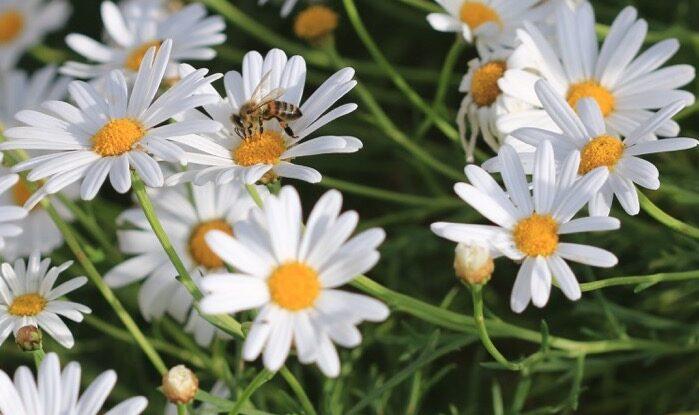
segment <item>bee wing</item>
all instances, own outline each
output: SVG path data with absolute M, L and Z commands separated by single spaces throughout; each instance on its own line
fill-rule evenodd
M 271 70 L 266 72 L 260 80 L 257 85 L 254 91 L 253 91 L 249 100 L 251 102 L 260 102 L 265 96 L 269 94 L 270 84 Z
M 259 108 L 263 106 L 272 101 L 276 100 L 286 93 L 284 88 L 275 88 L 274 90 L 270 91 L 264 96 L 257 100 L 257 104 L 256 108 Z

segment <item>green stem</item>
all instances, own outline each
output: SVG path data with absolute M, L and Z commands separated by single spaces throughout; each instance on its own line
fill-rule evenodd
M 75 216 L 79 223 L 85 227 L 114 262 L 118 263 L 123 262 L 124 258 L 120 250 L 111 244 L 110 240 L 105 233 L 102 227 L 91 217 L 82 210 L 74 201 L 62 194 L 58 194 L 59 201 Z
M 464 204 L 455 198 L 436 198 L 424 197 L 381 189 L 345 181 L 324 176 L 320 184 L 327 187 L 338 189 L 344 192 L 352 193 L 370 198 L 414 206 L 438 208 L 447 207 L 460 207 Z
M 178 404 L 177 407 L 177 411 L 178 415 L 187 415 L 187 410 L 186 406 L 182 404 Z
M 43 349 L 44 348 L 39 348 L 39 349 L 32 352 L 35 364 L 37 371 L 38 371 L 44 358 L 45 358 L 45 353 Z
M 201 0 L 202 3 L 221 15 L 227 20 L 237 27 L 260 40 L 268 45 L 282 49 L 289 53 L 302 55 L 306 61 L 315 65 L 325 67 L 330 67 L 330 60 L 322 52 L 310 49 L 297 42 L 290 41 L 288 37 L 279 35 L 272 31 L 267 27 L 244 13 L 229 1 L 225 0 Z
M 465 43 L 462 34 L 458 33 L 444 60 L 439 76 L 436 90 L 434 98 L 432 102 L 432 108 L 438 109 L 443 107 L 447 92 L 451 83 L 451 78 L 453 74 L 454 67 L 465 48 Z M 429 117 L 426 117 L 418 128 L 418 136 L 422 138 L 433 124 L 433 120 Z
M 134 192 L 150 225 L 164 250 L 178 273 L 178 279 L 193 297 L 197 302 L 204 296 L 191 277 L 187 269 L 177 253 L 158 218 L 153 205 L 148 195 L 143 182 L 136 172 L 132 172 L 132 184 Z M 228 315 L 208 315 L 201 312 L 195 300 L 194 307 L 201 316 L 214 325 L 229 334 L 240 338 L 244 337 L 241 324 Z
M 359 276 L 352 282 L 352 286 L 385 302 L 397 310 L 413 316 L 429 323 L 455 331 L 472 334 L 477 334 L 477 329 L 473 317 L 453 312 L 421 301 L 414 298 L 391 290 L 364 276 Z M 549 335 L 549 345 L 554 348 L 565 351 L 570 356 L 577 356 L 581 354 L 596 354 L 627 350 L 643 350 L 661 353 L 684 353 L 699 350 L 699 345 L 676 345 L 653 340 L 636 339 L 632 338 L 583 342 Z M 542 343 L 542 336 L 540 332 L 527 329 L 497 319 L 486 319 L 485 322 L 489 328 L 490 336 L 516 338 L 538 344 Z
M 425 12 L 432 13 L 442 13 L 445 11 L 438 4 L 426 1 L 427 0 L 397 0 L 400 2 L 411 6 Z
M 390 138 L 414 156 L 415 158 L 434 170 L 454 180 L 463 180 L 463 175 L 460 171 L 449 166 L 436 159 L 421 146 L 413 141 L 401 131 L 397 127 L 384 111 L 373 96 L 371 92 L 359 81 L 354 90 L 373 116 L 378 127 Z M 331 42 L 327 42 L 329 43 L 325 49 L 338 69 L 346 67 L 344 60 L 337 52 Z
M 242 392 L 238 398 L 234 406 L 229 413 L 229 415 L 238 415 L 245 404 L 255 391 L 264 384 L 270 380 L 274 377 L 275 373 L 270 371 L 266 369 L 262 369 L 256 376 L 248 385 Z
M 167 255 L 177 272 L 180 281 L 194 298 L 196 300 L 200 300 L 203 295 L 191 277 L 189 272 L 177 253 L 158 218 L 153 205 L 148 195 L 143 182 L 135 171 L 132 174 L 132 184 L 134 192 L 143 210 L 144 214 Z
M 699 228 L 693 226 L 683 222 L 669 215 L 657 206 L 641 192 L 639 190 L 638 195 L 641 208 L 652 217 L 662 224 L 673 230 L 699 240 Z
M 510 370 L 517 371 L 522 369 L 522 365 L 510 362 L 501 354 L 490 338 L 487 331 L 483 309 L 483 297 L 482 295 L 483 285 L 470 285 L 473 300 L 474 318 L 475 324 L 481 341 L 488 352 L 495 360 Z
M 201 368 L 212 367 L 211 359 L 207 356 L 203 354 L 196 354 L 188 350 L 184 350 L 177 346 L 168 342 L 157 339 L 147 338 L 156 350 L 171 356 L 181 361 L 190 363 L 194 366 Z M 98 318 L 93 315 L 85 315 L 85 322 L 97 330 L 119 341 L 134 345 L 138 345 L 129 333 Z
M 302 386 L 298 381 L 294 375 L 290 372 L 285 365 L 279 372 L 283 377 L 292 390 L 298 398 L 305 413 L 305 415 L 317 415 L 317 414 L 310 400 L 304 390 Z
M 648 275 L 636 276 L 630 276 L 616 277 L 595 281 L 580 284 L 580 287 L 583 292 L 596 290 L 609 287 L 627 285 L 652 284 L 663 282 L 681 281 L 688 280 L 699 279 L 699 270 L 695 270 L 691 271 L 670 273 L 660 273 Z
M 258 191 L 254 184 L 248 184 L 247 183 L 246 188 L 251 197 L 256 204 L 257 206 L 261 208 L 263 206 L 263 202 L 260 195 Z
M 88 277 L 115 312 L 136 342 L 140 347 L 160 374 L 164 374 L 168 370 L 159 354 L 150 343 L 110 288 L 103 280 L 101 275 L 82 248 L 79 243 L 72 229 L 60 216 L 47 197 L 41 201 L 42 206 L 48 213 L 63 235 L 66 242 L 78 261 L 85 270 Z M 35 185 L 29 184 L 34 187 L 35 191 Z
M 65 51 L 58 49 L 53 48 L 42 44 L 39 44 L 29 49 L 29 53 L 36 59 L 41 62 L 45 64 L 59 64 L 65 62 L 69 57 L 69 53 Z
M 362 42 L 378 65 L 383 69 L 395 85 L 408 99 L 413 105 L 426 114 L 429 119 L 449 138 L 453 141 L 458 142 L 459 138 L 458 132 L 449 122 L 444 119 L 426 102 L 419 95 L 395 69 L 385 57 L 376 44 L 364 25 L 355 4 L 353 0 L 343 0 L 344 6 L 350 21 Z

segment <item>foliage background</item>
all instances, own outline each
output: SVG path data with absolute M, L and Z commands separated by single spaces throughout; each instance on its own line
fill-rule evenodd
M 556 289 L 544 311 L 530 306 L 521 316 L 511 313 L 508 301 L 516 267 L 498 260 L 494 277 L 485 291 L 487 315 L 538 333 L 544 319 L 551 334 L 586 343 L 610 339 L 599 352 L 583 356 L 581 347 L 562 352 L 554 348 L 525 374 L 498 369 L 479 342 L 472 325 L 438 327 L 403 312 L 395 311 L 385 324 L 363 324 L 364 342 L 360 348 L 342 352 L 343 372 L 338 380 L 326 380 L 315 367 L 300 367 L 293 358 L 288 362 L 320 414 L 494 414 L 574 412 L 588 414 L 668 414 L 699 410 L 699 285 L 697 279 L 637 287 L 629 284 L 585 293 L 581 301 L 572 304 Z M 328 186 L 342 189 L 346 208 L 359 210 L 363 227 L 384 226 L 389 236 L 382 247 L 382 262 L 369 274 L 374 280 L 391 289 L 466 316 L 473 315 L 469 292 L 452 276 L 453 246 L 430 233 L 428 225 L 435 220 L 482 221 L 472 210 L 454 197 L 451 188 L 455 180 L 429 168 L 387 135 L 356 91 L 351 99 L 360 105 L 359 111 L 334 123 L 330 132 L 357 135 L 366 145 L 357 155 L 318 157 L 310 163 L 328 176 L 320 187 L 294 182 L 309 207 Z M 450 123 L 462 96 L 456 91 L 467 61 L 476 55 L 472 47 L 455 48 L 454 70 L 441 71 L 455 38 L 432 30 L 423 18 L 433 3 L 421 0 L 355 0 L 362 19 L 386 58 L 401 71 L 413 89 Z M 92 307 L 94 315 L 81 325 L 70 324 L 78 342 L 70 351 L 48 341 L 44 348 L 60 353 L 62 362 L 80 360 L 86 380 L 111 367 L 117 371 L 120 381 L 112 400 L 144 393 L 151 401 L 147 414 L 161 414 L 164 400 L 156 388 L 161 379 L 93 287 L 79 289 L 80 301 Z M 614 251 L 621 261 L 617 267 L 602 271 L 573 267 L 581 280 L 699 270 L 699 241 L 662 226 L 643 211 L 633 219 L 616 208 L 612 214 L 622 220 L 622 231 L 593 235 L 595 245 Z M 358 78 L 410 142 L 456 172 L 461 171 L 465 161 L 459 145 L 425 120 L 425 114 L 410 103 L 373 61 L 354 31 L 340 0 L 328 2 L 341 15 L 335 43 L 342 57 L 355 64 Z M 301 53 L 309 60 L 309 85 L 305 96 L 334 70 L 326 54 L 296 40 L 291 29 L 293 18 L 280 19 L 277 6 L 257 7 L 255 0 L 221 0 L 204 0 L 209 5 L 228 12 L 228 40 L 215 61 L 200 64 L 218 72 L 239 68 L 243 53 L 253 49 L 263 52 L 276 45 L 290 54 Z M 207 389 L 215 379 L 201 364 L 208 363 L 220 371 L 227 359 L 234 367 L 237 384 L 244 388 L 260 365 L 239 366 L 240 342 L 217 343 L 211 351 L 198 348 L 172 319 L 148 324 L 137 314 L 136 285 L 118 291 L 118 295 L 170 364 L 185 363 L 196 369 Z M 683 46 L 672 62 L 696 64 L 699 57 L 699 4 L 697 0 L 635 1 L 593 0 L 598 22 L 608 24 L 625 5 L 634 5 L 649 23 L 652 41 L 678 36 Z M 668 213 L 689 223 L 699 224 L 699 186 L 695 171 L 699 156 L 696 150 L 652 157 L 661 170 L 662 189 L 645 193 Z M 24 68 L 36 68 L 45 60 L 63 59 L 68 53 L 62 40 L 69 31 L 100 37 L 99 1 L 73 0 L 74 13 L 64 32 L 53 35 L 21 63 Z M 278 377 L 261 387 L 252 399 L 257 408 L 274 413 L 302 413 L 287 385 Z M 129 196 L 119 196 L 106 186 L 99 201 L 84 205 L 110 234 L 114 232 L 114 217 L 132 202 Z M 494 332 L 492 336 L 504 355 L 515 360 L 539 351 L 540 343 L 522 340 L 515 329 Z M 9 341 L 0 349 L 0 367 L 7 372 L 31 361 Z M 696 105 L 678 116 L 685 136 L 698 137 L 699 113 Z M 90 253 L 103 273 L 115 264 L 96 247 Z M 65 247 L 54 254 L 56 262 L 71 258 L 71 252 Z M 657 341 L 658 347 L 640 346 L 636 339 Z M 609 351 L 614 344 L 628 345 L 628 351 Z M 432 102 L 441 84 L 445 95 Z M 686 88 L 699 93 L 697 80 Z M 79 265 L 70 270 L 82 275 Z

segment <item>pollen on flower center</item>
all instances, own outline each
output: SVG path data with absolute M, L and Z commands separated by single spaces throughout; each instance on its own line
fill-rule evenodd
M 92 137 L 93 149 L 94 151 L 104 157 L 120 155 L 131 150 L 132 146 L 143 138 L 145 134 L 145 129 L 138 121 L 128 118 L 119 118 L 111 120 L 107 123 Z
M 570 86 L 567 96 L 567 100 L 570 106 L 575 109 L 579 100 L 583 98 L 593 98 L 597 103 L 602 113 L 605 117 L 612 113 L 615 107 L 615 98 L 611 92 L 596 81 L 584 81 Z
M 229 235 L 233 235 L 233 231 L 230 225 L 224 220 L 218 219 L 200 223 L 195 227 L 191 234 L 189 241 L 189 250 L 192 257 L 198 264 L 207 268 L 212 269 L 223 267 L 223 261 L 214 253 L 206 242 L 205 235 L 212 230 L 219 230 Z
M 554 219 L 549 215 L 540 215 L 535 213 L 530 216 L 519 221 L 515 227 L 513 232 L 513 236 L 517 249 L 528 256 L 548 256 L 554 253 L 557 247 L 559 238 L 557 232 L 558 226 Z
M 26 294 L 15 297 L 8 309 L 9 314 L 16 316 L 35 316 L 44 310 L 47 303 L 47 300 L 42 296 L 36 293 L 29 293 L 31 294 Z
M 125 68 L 134 72 L 138 71 L 142 60 L 148 50 L 152 47 L 156 47 L 156 51 L 161 46 L 162 42 L 158 40 L 154 40 L 152 41 L 146 42 L 135 48 L 131 50 L 129 54 L 128 54 L 124 63 Z
M 473 75 L 471 82 L 471 93 L 474 101 L 479 107 L 488 106 L 494 103 L 501 92 L 500 88 L 497 81 L 502 78 L 506 70 L 506 63 L 503 61 L 492 61 L 478 68 Z
M 288 310 L 295 311 L 301 310 L 312 306 L 320 293 L 320 283 L 317 272 L 308 266 L 300 262 L 288 262 L 277 267 L 267 281 L 272 300 L 279 306 Z
M 296 18 L 293 29 L 297 37 L 313 42 L 321 40 L 336 29 L 338 24 L 338 16 L 331 8 L 321 5 L 313 5 L 300 12 Z
M 24 27 L 24 17 L 21 12 L 13 9 L 0 13 L 0 44 L 6 44 L 16 39 L 21 33 Z
M 275 164 L 279 162 L 281 156 L 285 150 L 286 146 L 281 134 L 275 131 L 265 131 L 261 133 L 256 133 L 250 137 L 243 139 L 237 148 L 233 150 L 232 154 L 235 161 L 238 165 L 245 166 L 252 166 L 258 164 Z
M 598 167 L 605 166 L 612 169 L 622 157 L 625 148 L 623 142 L 619 139 L 615 137 L 607 135 L 603 135 L 593 139 L 586 144 L 581 151 L 581 160 L 579 168 L 579 174 L 585 174 Z
M 493 22 L 502 27 L 502 23 L 498 12 L 491 7 L 479 1 L 464 1 L 460 9 L 460 17 L 461 21 L 467 24 L 471 30 L 475 30 L 482 25 L 489 22 Z

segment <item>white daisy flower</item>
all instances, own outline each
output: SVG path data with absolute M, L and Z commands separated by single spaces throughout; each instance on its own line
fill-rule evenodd
M 17 174 L 0 174 L 0 250 L 6 247 L 8 242 L 22 233 L 23 229 L 17 221 L 24 219 L 28 215 L 28 211 L 22 207 L 7 202 L 7 190 L 14 187 L 18 183 L 20 178 Z M 0 162 L 2 159 L 2 153 L 0 153 Z
M 480 133 L 485 142 L 493 151 L 497 152 L 505 135 L 497 128 L 496 122 L 499 116 L 516 110 L 508 107 L 516 106 L 519 111 L 530 105 L 502 94 L 498 83 L 507 69 L 507 61 L 512 51 L 505 49 L 500 49 L 494 52 L 488 52 L 480 58 L 475 58 L 468 63 L 468 71 L 463 78 L 458 91 L 466 93 L 461 103 L 457 116 L 457 123 L 468 162 L 472 162 L 477 138 Z M 470 138 L 466 139 L 467 126 L 466 121 L 470 130 Z
M 297 4 L 298 0 L 283 0 L 283 3 L 280 11 L 280 15 L 283 17 L 287 17 L 291 12 L 295 6 Z M 258 5 L 262 6 L 263 5 L 267 4 L 269 0 L 258 0 Z
M 124 16 L 124 20 L 130 22 L 138 19 L 142 19 L 145 21 L 160 21 L 164 20 L 174 12 L 180 10 L 181 8 L 175 6 L 175 0 L 123 0 L 118 3 L 119 8 Z
M 46 112 L 23 110 L 16 117 L 26 125 L 5 130 L 5 134 L 10 140 L 0 144 L 0 150 L 17 149 L 48 150 L 47 154 L 31 158 L 14 166 L 13 171 L 31 170 L 27 177 L 29 181 L 46 180 L 45 185 L 28 200 L 27 207 L 31 207 L 47 194 L 52 194 L 81 179 L 80 195 L 85 201 L 94 198 L 107 177 L 118 192 L 124 193 L 131 188 L 130 168 L 134 169 L 148 186 L 155 187 L 162 186 L 165 178 L 155 158 L 173 162 L 181 162 L 184 152 L 176 143 L 200 132 L 216 132 L 221 124 L 210 120 L 187 121 L 162 124 L 176 114 L 212 101 L 217 97 L 200 94 L 192 95 L 194 91 L 218 78 L 218 75 L 205 76 L 208 71 L 204 69 L 194 71 L 154 100 L 167 66 L 172 43 L 167 39 L 157 52 L 152 48 L 146 53 L 133 86 L 129 87 L 122 72 L 117 70 L 112 71 L 107 79 L 104 93 L 99 92 L 90 84 L 80 81 L 70 82 L 69 93 L 79 107 L 60 101 L 47 101 L 42 106 Z
M 6 240 L 4 246 L 0 247 L 0 255 L 6 260 L 12 261 L 19 257 L 27 257 L 35 250 L 45 256 L 58 247 L 62 245 L 64 240 L 62 234 L 46 211 L 40 206 L 36 206 L 27 212 L 23 207 L 31 195 L 29 188 L 19 179 L 11 186 L 11 190 L 0 194 L 0 206 L 15 206 L 25 212 L 25 216 L 13 224 L 22 229 L 21 234 Z M 70 221 L 73 217 L 68 209 L 58 200 L 54 200 L 53 205 L 63 218 Z M 62 193 L 69 198 L 77 198 L 79 191 L 76 186 L 70 186 Z M 6 176 L 11 174 L 9 169 L 0 166 L 0 176 Z
M 17 112 L 27 109 L 37 109 L 45 100 L 56 100 L 65 99 L 69 78 L 56 76 L 57 69 L 53 66 L 47 66 L 30 75 L 21 70 L 11 70 L 0 74 L 0 130 L 18 126 L 20 122 L 14 117 Z
M 634 184 L 653 190 L 658 189 L 660 185 L 658 169 L 651 163 L 638 157 L 642 155 L 689 149 L 697 146 L 698 141 L 691 138 L 665 138 L 657 140 L 646 140 L 647 135 L 665 124 L 685 106 L 682 100 L 666 106 L 648 119 L 640 123 L 638 127 L 622 139 L 605 124 L 603 114 L 593 99 L 588 98 L 580 100 L 577 105 L 577 114 L 567 103 L 546 81 L 540 80 L 535 86 L 537 95 L 547 113 L 563 133 L 560 134 L 537 128 L 524 128 L 513 131 L 512 137 L 532 146 L 548 140 L 552 143 L 556 159 L 559 163 L 575 152 L 581 160 L 578 173 L 583 175 L 598 167 L 606 168 L 609 172 L 608 180 L 589 202 L 589 213 L 594 216 L 608 216 L 615 195 L 627 214 L 636 215 L 640 209 L 638 195 Z M 526 167 L 532 165 L 533 153 L 519 153 Z M 483 166 L 495 170 L 501 167 L 490 161 Z
M 535 17 L 535 8 L 539 0 L 435 0 L 447 13 L 430 13 L 427 17 L 429 24 L 436 30 L 444 32 L 453 32 L 462 33 L 464 38 L 467 42 L 475 42 L 481 54 L 489 49 L 496 49 L 515 46 L 516 30 L 523 25 L 524 20 L 530 20 Z
M 76 322 L 82 322 L 83 314 L 87 314 L 92 311 L 82 304 L 57 299 L 84 285 L 88 279 L 84 277 L 77 277 L 65 282 L 54 288 L 53 287 L 60 273 L 72 265 L 72 261 L 68 261 L 58 266 L 49 268 L 51 261 L 48 257 L 41 261 L 39 252 L 33 252 L 26 263 L 21 259 L 17 259 L 14 263 L 14 267 L 7 263 L 3 263 L 0 269 L 2 278 L 0 278 L 0 345 L 4 342 L 11 333 L 17 334 L 18 330 L 25 326 L 31 326 L 38 327 L 48 334 L 64 347 L 72 348 L 74 340 L 71 332 L 59 316 L 67 318 Z
M 206 244 L 204 234 L 214 229 L 231 234 L 235 223 L 247 218 L 250 209 L 256 205 L 244 187 L 236 182 L 223 185 L 207 184 L 200 186 L 182 186 L 160 190 L 154 193 L 152 200 L 165 231 L 190 274 L 197 281 L 209 272 L 226 272 L 223 262 Z M 162 317 L 166 312 L 178 321 L 183 322 L 188 319 L 185 330 L 193 334 L 196 341 L 203 346 L 208 346 L 218 331 L 192 308 L 193 299 L 183 285 L 176 280 L 178 274 L 158 240 L 141 209 L 126 210 L 117 220 L 122 224 L 128 224 L 136 228 L 118 230 L 119 246 L 123 253 L 135 256 L 114 268 L 105 275 L 105 280 L 110 287 L 118 288 L 145 279 L 138 296 L 140 310 L 146 320 Z M 261 186 L 258 191 L 264 196 L 268 190 Z
M 532 105 L 533 109 L 502 115 L 497 126 L 507 134 L 518 128 L 535 125 L 560 133 L 556 125 L 544 110 L 534 91 L 534 83 L 541 78 L 548 80 L 555 90 L 574 108 L 581 98 L 593 98 L 601 109 L 609 130 L 627 136 L 651 115 L 651 111 L 681 100 L 690 105 L 695 99 L 692 93 L 676 89 L 693 81 L 696 72 L 691 65 L 676 65 L 660 68 L 680 48 L 677 39 L 669 39 L 658 43 L 639 55 L 647 32 L 647 21 L 637 18 L 636 8 L 627 7 L 616 18 L 600 50 L 595 29 L 595 17 L 591 4 L 584 2 L 574 10 L 563 3 L 556 8 L 556 44 L 547 40 L 540 30 L 528 23 L 518 33 L 521 44 L 514 53 L 500 86 L 504 93 Z M 680 125 L 668 119 L 652 133 L 662 136 L 677 136 Z
M 153 12 L 153 4 L 149 2 L 127 5 L 124 13 L 112 2 L 106 1 L 101 4 L 102 20 L 111 44 L 106 45 L 81 34 L 72 33 L 66 37 L 66 42 L 70 48 L 96 64 L 88 64 L 70 61 L 61 68 L 62 73 L 75 77 L 92 79 L 107 75 L 114 69 L 123 69 L 128 79 L 133 79 L 138 71 L 142 60 L 148 50 L 152 47 L 160 48 L 166 39 L 172 39 L 172 52 L 169 58 L 169 75 L 176 73 L 176 65 L 180 62 L 188 60 L 212 60 L 216 54 L 212 46 L 222 44 L 226 38 L 224 33 L 225 23 L 220 16 L 206 16 L 206 9 L 202 4 L 194 3 L 187 6 L 163 19 Z
M 303 141 L 307 137 L 330 122 L 355 110 L 358 106 L 351 102 L 330 110 L 331 106 L 351 90 L 357 84 L 353 79 L 354 71 L 351 67 L 340 70 L 323 83 L 305 102 L 301 103 L 306 74 L 306 66 L 303 57 L 295 56 L 288 59 L 284 52 L 274 48 L 264 58 L 256 51 L 247 53 L 243 59 L 242 74 L 236 71 L 225 73 L 224 82 L 227 97 L 204 107 L 209 116 L 223 125 L 223 129 L 205 138 L 193 138 L 184 143 L 199 151 L 187 153 L 186 159 L 188 163 L 206 166 L 171 176 L 167 184 L 174 184 L 184 181 L 226 183 L 236 178 L 250 184 L 262 179 L 270 181 L 282 176 L 314 183 L 321 181 L 321 175 L 316 169 L 291 163 L 293 158 L 320 154 L 357 152 L 363 145 L 358 138 L 347 136 L 322 136 Z M 280 101 L 291 104 L 300 109 L 301 117 L 289 122 L 288 126 L 296 137 L 291 136 L 275 118 L 264 122 L 263 131 L 256 131 L 249 137 L 242 139 L 239 133 L 243 134 L 230 117 L 239 113 L 241 106 L 250 101 L 261 102 L 270 94 Z M 190 122 L 208 118 L 198 111 L 190 111 L 184 114 L 183 119 Z M 207 86 L 202 92 L 209 94 L 216 93 L 212 86 Z
M 13 116 L 22 109 L 38 109 L 41 103 L 47 100 L 63 99 L 66 95 L 69 78 L 61 77 L 56 77 L 56 68 L 52 66 L 46 66 L 30 76 L 25 72 L 20 70 L 13 70 L 0 75 L 0 130 L 17 126 L 21 124 Z M 38 250 L 42 254 L 47 254 L 63 243 L 62 235 L 45 210 L 35 207 L 16 225 L 23 229 L 22 234 L 9 240 L 0 251 L 4 258 L 11 261 L 19 257 L 26 257 L 34 250 Z M 22 207 L 30 196 L 30 191 L 22 181 L 17 181 L 10 192 L 0 194 L 0 205 L 14 205 Z M 56 201 L 55 206 L 64 218 L 70 219 L 71 215 L 63 205 Z M 70 186 L 64 194 L 72 198 L 77 197 L 77 188 Z M 10 173 L 9 169 L 0 168 L 0 176 Z
M 0 3 L 0 68 L 7 69 L 13 67 L 26 50 L 40 42 L 46 34 L 61 28 L 67 21 L 71 11 L 69 3 L 64 0 L 55 0 L 48 2 L 41 0 L 5 0 Z
M 591 246 L 559 241 L 560 235 L 593 231 L 611 230 L 619 228 L 620 223 L 617 219 L 609 217 L 587 217 L 572 219 L 575 215 L 603 185 L 609 174 L 606 168 L 597 168 L 576 181 L 580 161 L 579 153 L 574 153 L 564 160 L 560 171 L 557 175 L 553 150 L 550 142 L 545 141 L 537 149 L 534 165 L 532 196 L 524 170 L 515 150 L 509 144 L 501 147 L 498 157 L 503 168 L 502 175 L 506 190 L 504 191 L 490 175 L 477 165 L 467 165 L 465 172 L 471 184 L 457 183 L 453 189 L 467 203 L 498 226 L 449 223 L 434 223 L 431 228 L 437 235 L 458 243 L 473 243 L 486 244 L 492 248 L 494 255 L 504 255 L 513 260 L 522 262 L 513 287 L 510 304 L 513 311 L 521 313 L 531 301 L 538 307 L 543 307 L 548 302 L 553 277 L 566 296 L 573 301 L 581 298 L 581 290 L 574 274 L 565 259 L 597 267 L 613 267 L 618 259 L 608 251 Z
M 209 393 L 210 395 L 225 399 L 230 398 L 230 391 L 223 381 L 218 380 L 214 385 Z M 197 407 L 190 410 L 193 415 L 215 415 L 219 413 L 218 409 L 209 403 L 203 403 Z M 178 415 L 177 408 L 174 404 L 168 403 L 163 414 L 167 415 Z
M 10 415 L 54 415 L 58 414 L 83 415 L 93 415 L 103 412 L 102 408 L 110 393 L 116 384 L 117 376 L 113 370 L 107 371 L 96 377 L 89 385 L 83 394 L 79 397 L 79 392 L 81 384 L 81 368 L 79 363 L 71 362 L 61 371 L 58 356 L 54 353 L 48 353 L 39 367 L 36 382 L 29 367 L 22 366 L 14 373 L 14 383 L 6 373 L 0 370 L 0 412 Z M 144 411 L 148 402 L 144 397 L 134 397 L 122 402 L 112 409 L 104 413 L 104 415 L 138 415 Z
M 333 342 L 345 347 L 356 347 L 361 341 L 361 335 L 355 326 L 365 320 L 378 322 L 387 318 L 389 311 L 384 304 L 374 298 L 335 289 L 372 268 L 379 260 L 378 246 L 385 237 L 384 230 L 377 228 L 367 230 L 348 240 L 358 221 L 358 215 L 353 210 L 340 215 L 342 195 L 333 189 L 321 197 L 311 212 L 305 227 L 302 221 L 302 209 L 298 194 L 292 186 L 284 186 L 278 196 L 268 196 L 263 209 L 253 209 L 248 220 L 236 223 L 232 236 L 222 231 L 212 231 L 206 235 L 206 240 L 213 251 L 238 272 L 209 275 L 203 279 L 202 284 L 205 295 L 201 302 L 202 312 L 213 314 L 232 313 L 254 309 L 259 310 L 243 346 L 243 359 L 253 361 L 264 351 L 263 362 L 269 370 L 276 371 L 283 365 L 293 343 L 300 361 L 305 364 L 315 362 L 326 376 L 335 377 L 340 373 L 339 358 Z

